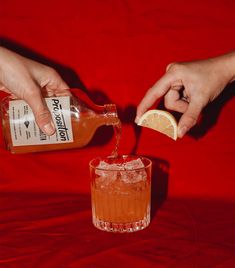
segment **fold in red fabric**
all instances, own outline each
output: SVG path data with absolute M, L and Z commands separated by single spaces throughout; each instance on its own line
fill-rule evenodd
M 153 215 L 151 223 L 145 230 L 128 234 L 115 234 L 101 231 L 92 226 L 91 219 L 90 196 L 85 194 L 63 194 L 8 193 L 0 195 L 1 213 L 1 220 L 0 229 L 1 233 L 0 250 L 0 267 L 23 267 L 27 268 L 36 267 L 80 267 L 84 268 L 99 267 L 156 267 L 233 267 L 235 259 L 234 203 L 211 200 L 189 199 L 168 199 L 161 208 Z

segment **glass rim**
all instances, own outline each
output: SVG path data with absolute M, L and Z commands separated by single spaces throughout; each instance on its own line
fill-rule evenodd
M 97 160 L 103 161 L 102 160 L 113 158 L 111 157 L 96 157 L 89 161 L 89 167 L 98 170 L 107 172 L 111 171 L 110 172 L 116 171 L 121 172 L 126 171 L 130 172 L 135 171 L 146 169 L 150 167 L 152 167 L 152 161 L 147 157 L 139 155 L 121 155 L 122 159 L 124 157 L 132 157 L 138 159 L 138 158 L 142 160 L 143 159 L 147 160 L 148 162 L 148 164 L 143 167 L 139 168 L 130 169 L 119 170 L 121 169 L 112 169 L 100 168 L 94 165 L 93 162 L 94 162 Z

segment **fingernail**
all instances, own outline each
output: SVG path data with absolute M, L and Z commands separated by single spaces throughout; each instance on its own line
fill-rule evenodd
M 55 132 L 55 128 L 52 122 L 49 123 L 45 125 L 44 125 L 43 129 L 44 131 L 47 135 L 51 135 Z
M 188 130 L 188 127 L 187 126 L 183 126 L 179 128 L 178 133 L 178 137 L 181 138 L 185 135 Z

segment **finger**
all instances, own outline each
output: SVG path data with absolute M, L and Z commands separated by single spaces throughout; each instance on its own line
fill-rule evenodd
M 172 90 L 179 91 L 182 89 L 182 86 L 176 85 L 172 85 L 171 88 Z
M 175 64 L 175 62 L 171 62 L 173 63 L 168 64 L 166 68 L 166 73 L 170 68 L 171 66 Z
M 47 106 L 45 101 L 42 96 L 40 90 L 36 85 L 32 85 L 32 86 L 29 90 L 25 90 L 24 99 L 29 105 L 31 108 L 34 114 L 36 122 L 38 126 L 44 133 L 48 135 L 52 135 L 55 131 L 55 127 L 53 122 L 52 119 L 51 114 Z
M 190 102 L 187 109 L 180 119 L 178 126 L 178 137 L 181 138 L 196 124 L 199 116 L 204 106 L 201 103 L 193 101 L 191 102 Z
M 61 77 L 53 68 L 49 67 L 44 67 L 43 69 L 43 73 L 41 73 L 40 79 L 42 76 L 42 79 L 38 81 L 39 85 L 46 90 L 48 96 L 63 96 L 67 95 L 71 96 L 72 95 L 67 84 Z
M 180 79 L 179 79 L 175 81 L 171 84 L 171 88 L 176 89 L 174 90 L 179 90 L 183 88 L 184 86 L 183 81 Z
M 174 77 L 172 74 L 166 73 L 162 78 L 155 83 L 153 87 L 149 89 L 140 103 L 137 108 L 137 112 L 135 122 L 138 122 L 139 119 L 145 111 L 153 105 L 156 101 L 158 99 L 164 95 L 170 88 L 175 78 Z
M 6 93 L 10 94 L 10 98 L 13 99 L 17 99 L 18 97 L 7 88 L 3 85 L 1 83 L 0 85 L 0 91 L 6 92 Z
M 69 86 L 64 82 L 60 76 L 56 77 L 51 78 L 50 82 L 45 87 L 48 93 L 55 96 L 71 96 L 72 94 L 69 89 Z
M 184 113 L 186 111 L 188 107 L 188 103 L 187 102 L 180 99 L 180 95 L 178 91 L 170 89 L 166 94 L 164 98 L 164 103 L 166 108 L 170 110 L 177 111 L 177 112 Z
M 10 90 L 4 86 L 5 85 L 0 84 L 0 91 L 7 92 L 5 93 L 11 94 Z

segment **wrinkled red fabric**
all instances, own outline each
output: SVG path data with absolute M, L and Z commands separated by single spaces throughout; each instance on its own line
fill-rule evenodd
M 91 225 L 90 195 L 86 194 L 63 194 L 7 193 L 0 196 L 1 207 L 1 222 L 0 267 L 83 267 L 140 267 L 233 267 L 235 260 L 234 252 L 235 248 L 234 209 L 234 203 L 224 201 L 193 199 L 173 199 L 169 198 L 153 216 L 150 226 L 139 232 L 127 234 L 114 234 L 100 231 Z
M 123 130 L 120 152 L 126 154 L 133 153 L 150 157 L 153 161 L 152 206 L 152 218 L 150 226 L 143 231 L 131 234 L 112 234 L 99 231 L 92 226 L 91 217 L 88 162 L 94 157 L 107 155 L 113 150 L 115 141 L 112 127 L 101 127 L 86 148 L 64 151 L 19 155 L 13 155 L 5 149 L 2 133 L 0 137 L 0 267 L 57 267 L 201 267 L 235 267 L 234 215 L 235 189 L 234 155 L 235 149 L 235 131 L 234 118 L 235 114 L 234 85 L 232 84 L 212 103 L 204 111 L 201 122 L 184 138 L 175 142 L 153 130 L 136 128 L 134 122 L 136 107 L 148 88 L 164 74 L 166 66 L 171 62 L 202 59 L 228 52 L 234 49 L 235 39 L 235 2 L 230 0 L 179 1 L 145 1 L 137 0 L 115 1 L 79 1 L 71 0 L 64 2 L 51 0 L 36 2 L 25 0 L 0 0 L 0 44 L 25 56 L 51 66 L 59 72 L 72 89 L 78 87 L 86 91 L 92 100 L 97 104 L 116 103 L 123 126 Z M 6 95 L 0 93 L 1 98 Z

